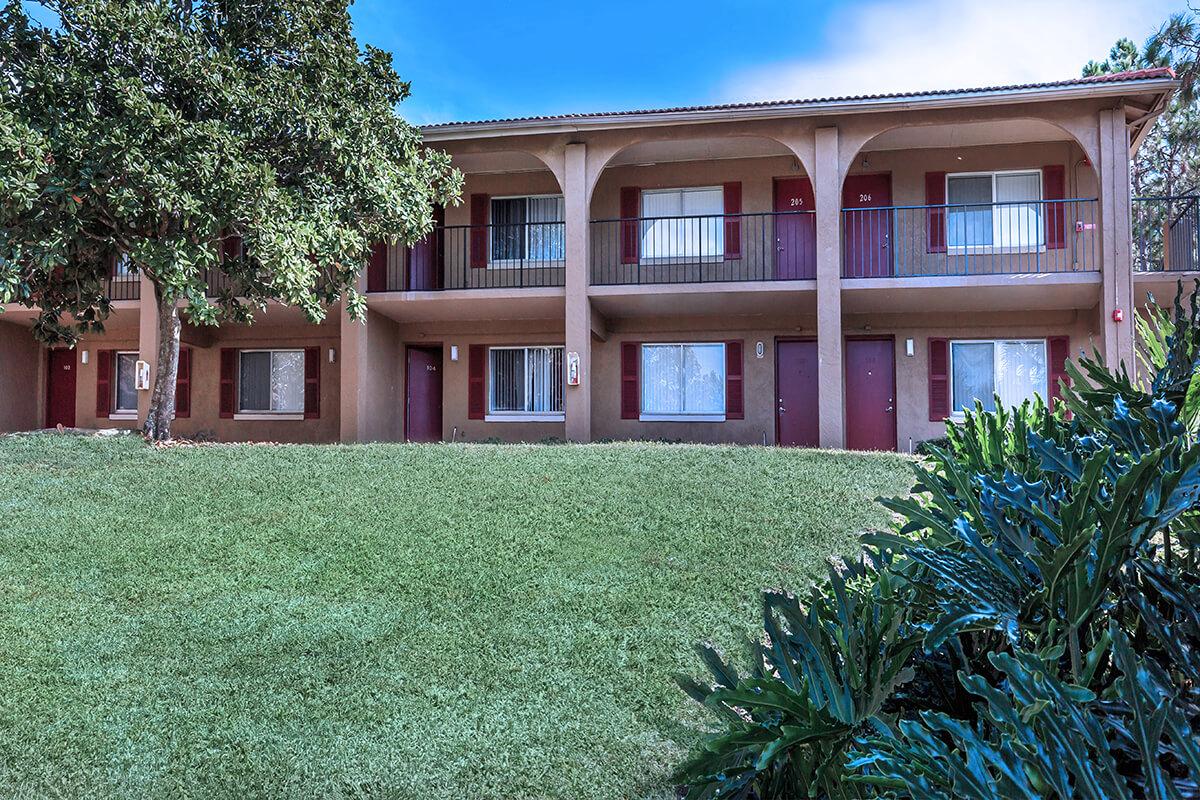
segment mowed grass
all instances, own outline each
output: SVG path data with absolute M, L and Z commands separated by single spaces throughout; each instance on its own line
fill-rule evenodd
M 672 796 L 670 773 L 704 732 L 708 719 L 671 681 L 673 672 L 703 673 L 691 645 L 709 638 L 731 652 L 759 628 L 759 593 L 764 587 L 807 587 L 831 554 L 854 552 L 857 532 L 886 524 L 887 514 L 872 498 L 906 492 L 911 483 L 903 457 L 753 448 L 626 444 L 579 446 L 221 446 L 154 449 L 131 437 L 103 439 L 52 435 L 0 437 L 0 796 L 79 797 L 663 798 Z

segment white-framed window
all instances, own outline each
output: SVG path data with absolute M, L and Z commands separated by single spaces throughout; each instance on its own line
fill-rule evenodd
M 238 397 L 238 415 L 304 415 L 305 358 L 303 349 L 289 350 L 243 350 L 239 352 Z
M 554 421 L 563 419 L 563 346 L 498 346 L 489 348 L 488 361 L 488 390 L 489 404 L 486 419 L 490 421 Z
M 947 226 L 947 244 L 952 251 L 969 252 L 1019 252 L 1041 250 L 1045 244 L 1042 198 L 1042 170 L 1003 171 L 948 174 L 946 178 Z
M 721 186 L 675 189 L 643 190 L 641 194 L 641 261 L 653 263 L 657 260 L 670 260 L 688 259 L 699 260 L 724 258 L 724 193 Z
M 136 416 L 138 409 L 138 394 L 136 388 L 136 364 L 140 354 L 135 351 L 120 351 L 115 354 L 115 378 L 113 392 L 111 416 L 117 417 Z
M 645 421 L 724 421 L 726 408 L 726 376 L 725 343 L 643 344 L 641 348 L 641 395 L 640 418 Z
M 1048 370 L 1046 339 L 1019 339 L 1015 340 L 955 340 L 950 342 L 950 360 L 952 399 L 952 414 L 960 417 L 964 410 L 973 410 L 977 399 L 985 410 L 995 410 L 997 395 L 1004 407 L 1011 408 L 1038 394 L 1045 398 L 1048 394 Z
M 489 263 L 497 267 L 518 266 L 525 262 L 563 261 L 565 256 L 564 198 L 560 195 L 539 195 L 535 196 L 493 197 L 490 201 L 490 230 Z

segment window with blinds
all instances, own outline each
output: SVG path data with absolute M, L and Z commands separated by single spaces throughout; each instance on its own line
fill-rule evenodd
M 118 352 L 116 356 L 115 371 L 116 375 L 114 400 L 112 408 L 115 412 L 136 412 L 138 408 L 138 397 L 136 387 L 136 364 L 139 354 L 135 352 Z
M 272 413 L 299 413 L 304 411 L 304 395 L 305 375 L 304 354 L 303 350 L 242 350 L 240 354 L 240 367 L 238 384 L 239 398 L 239 410 L 243 412 Z
M 491 229 L 490 262 L 498 266 L 517 265 L 528 262 L 562 261 L 565 257 L 564 200 L 562 196 L 497 197 L 491 199 Z
M 489 347 L 489 415 L 561 415 L 563 411 L 563 346 L 529 346 L 525 347 Z
M 642 261 L 659 259 L 672 260 L 724 257 L 724 195 L 721 187 L 697 188 L 643 191 L 641 195 L 642 212 L 640 253 Z
M 952 174 L 947 176 L 946 190 L 947 212 L 947 242 L 950 248 L 968 251 L 1023 251 L 1041 248 L 1045 245 L 1042 203 L 1042 172 L 1035 171 Z
M 699 343 L 695 344 L 646 344 L 641 347 L 641 415 L 643 419 L 706 418 L 723 416 L 726 410 L 725 385 L 725 345 L 721 343 Z
M 996 410 L 996 398 L 1006 409 L 1017 406 L 1037 393 L 1047 397 L 1048 384 L 1046 341 L 1042 339 L 1035 340 L 951 341 L 950 354 L 951 360 L 952 412 L 957 415 L 966 410 L 973 410 L 977 401 L 988 411 Z

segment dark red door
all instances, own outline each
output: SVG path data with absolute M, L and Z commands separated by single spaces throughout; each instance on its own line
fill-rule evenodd
M 896 450 L 895 379 L 894 339 L 882 339 L 848 339 L 845 351 L 847 448 L 854 450 Z
M 843 186 L 843 208 L 849 211 L 843 215 L 843 237 L 844 276 L 853 278 L 872 277 L 888 277 L 893 274 L 891 238 L 893 214 L 891 210 L 891 174 L 848 175 Z
M 815 447 L 819 446 L 818 371 L 817 344 L 815 340 L 803 341 L 780 341 L 776 345 L 777 418 L 777 443 L 784 446 Z
M 774 198 L 776 249 L 775 278 L 785 280 L 814 279 L 816 274 L 816 239 L 814 194 L 808 178 L 781 178 L 774 181 Z
M 430 347 L 408 347 L 406 373 L 406 407 L 405 430 L 407 440 L 413 442 L 434 442 L 442 440 L 442 352 L 440 346 Z
M 47 390 L 47 402 L 46 427 L 55 427 L 60 424 L 66 427 L 74 427 L 76 422 L 76 366 L 75 349 L 55 348 L 49 351 Z
M 444 210 L 439 207 L 434 209 L 433 219 L 435 228 L 428 236 L 410 248 L 407 266 L 407 279 L 405 289 L 409 291 L 429 291 L 441 289 L 443 285 L 444 243 L 445 236 L 444 225 Z

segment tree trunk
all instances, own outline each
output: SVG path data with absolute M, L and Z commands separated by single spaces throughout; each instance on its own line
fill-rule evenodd
M 159 287 L 155 285 L 155 296 L 158 312 L 158 350 L 156 360 L 155 378 L 144 433 L 151 441 L 164 441 L 171 439 L 171 426 L 176 404 L 176 386 L 180 341 L 181 323 L 175 298 L 165 297 Z

